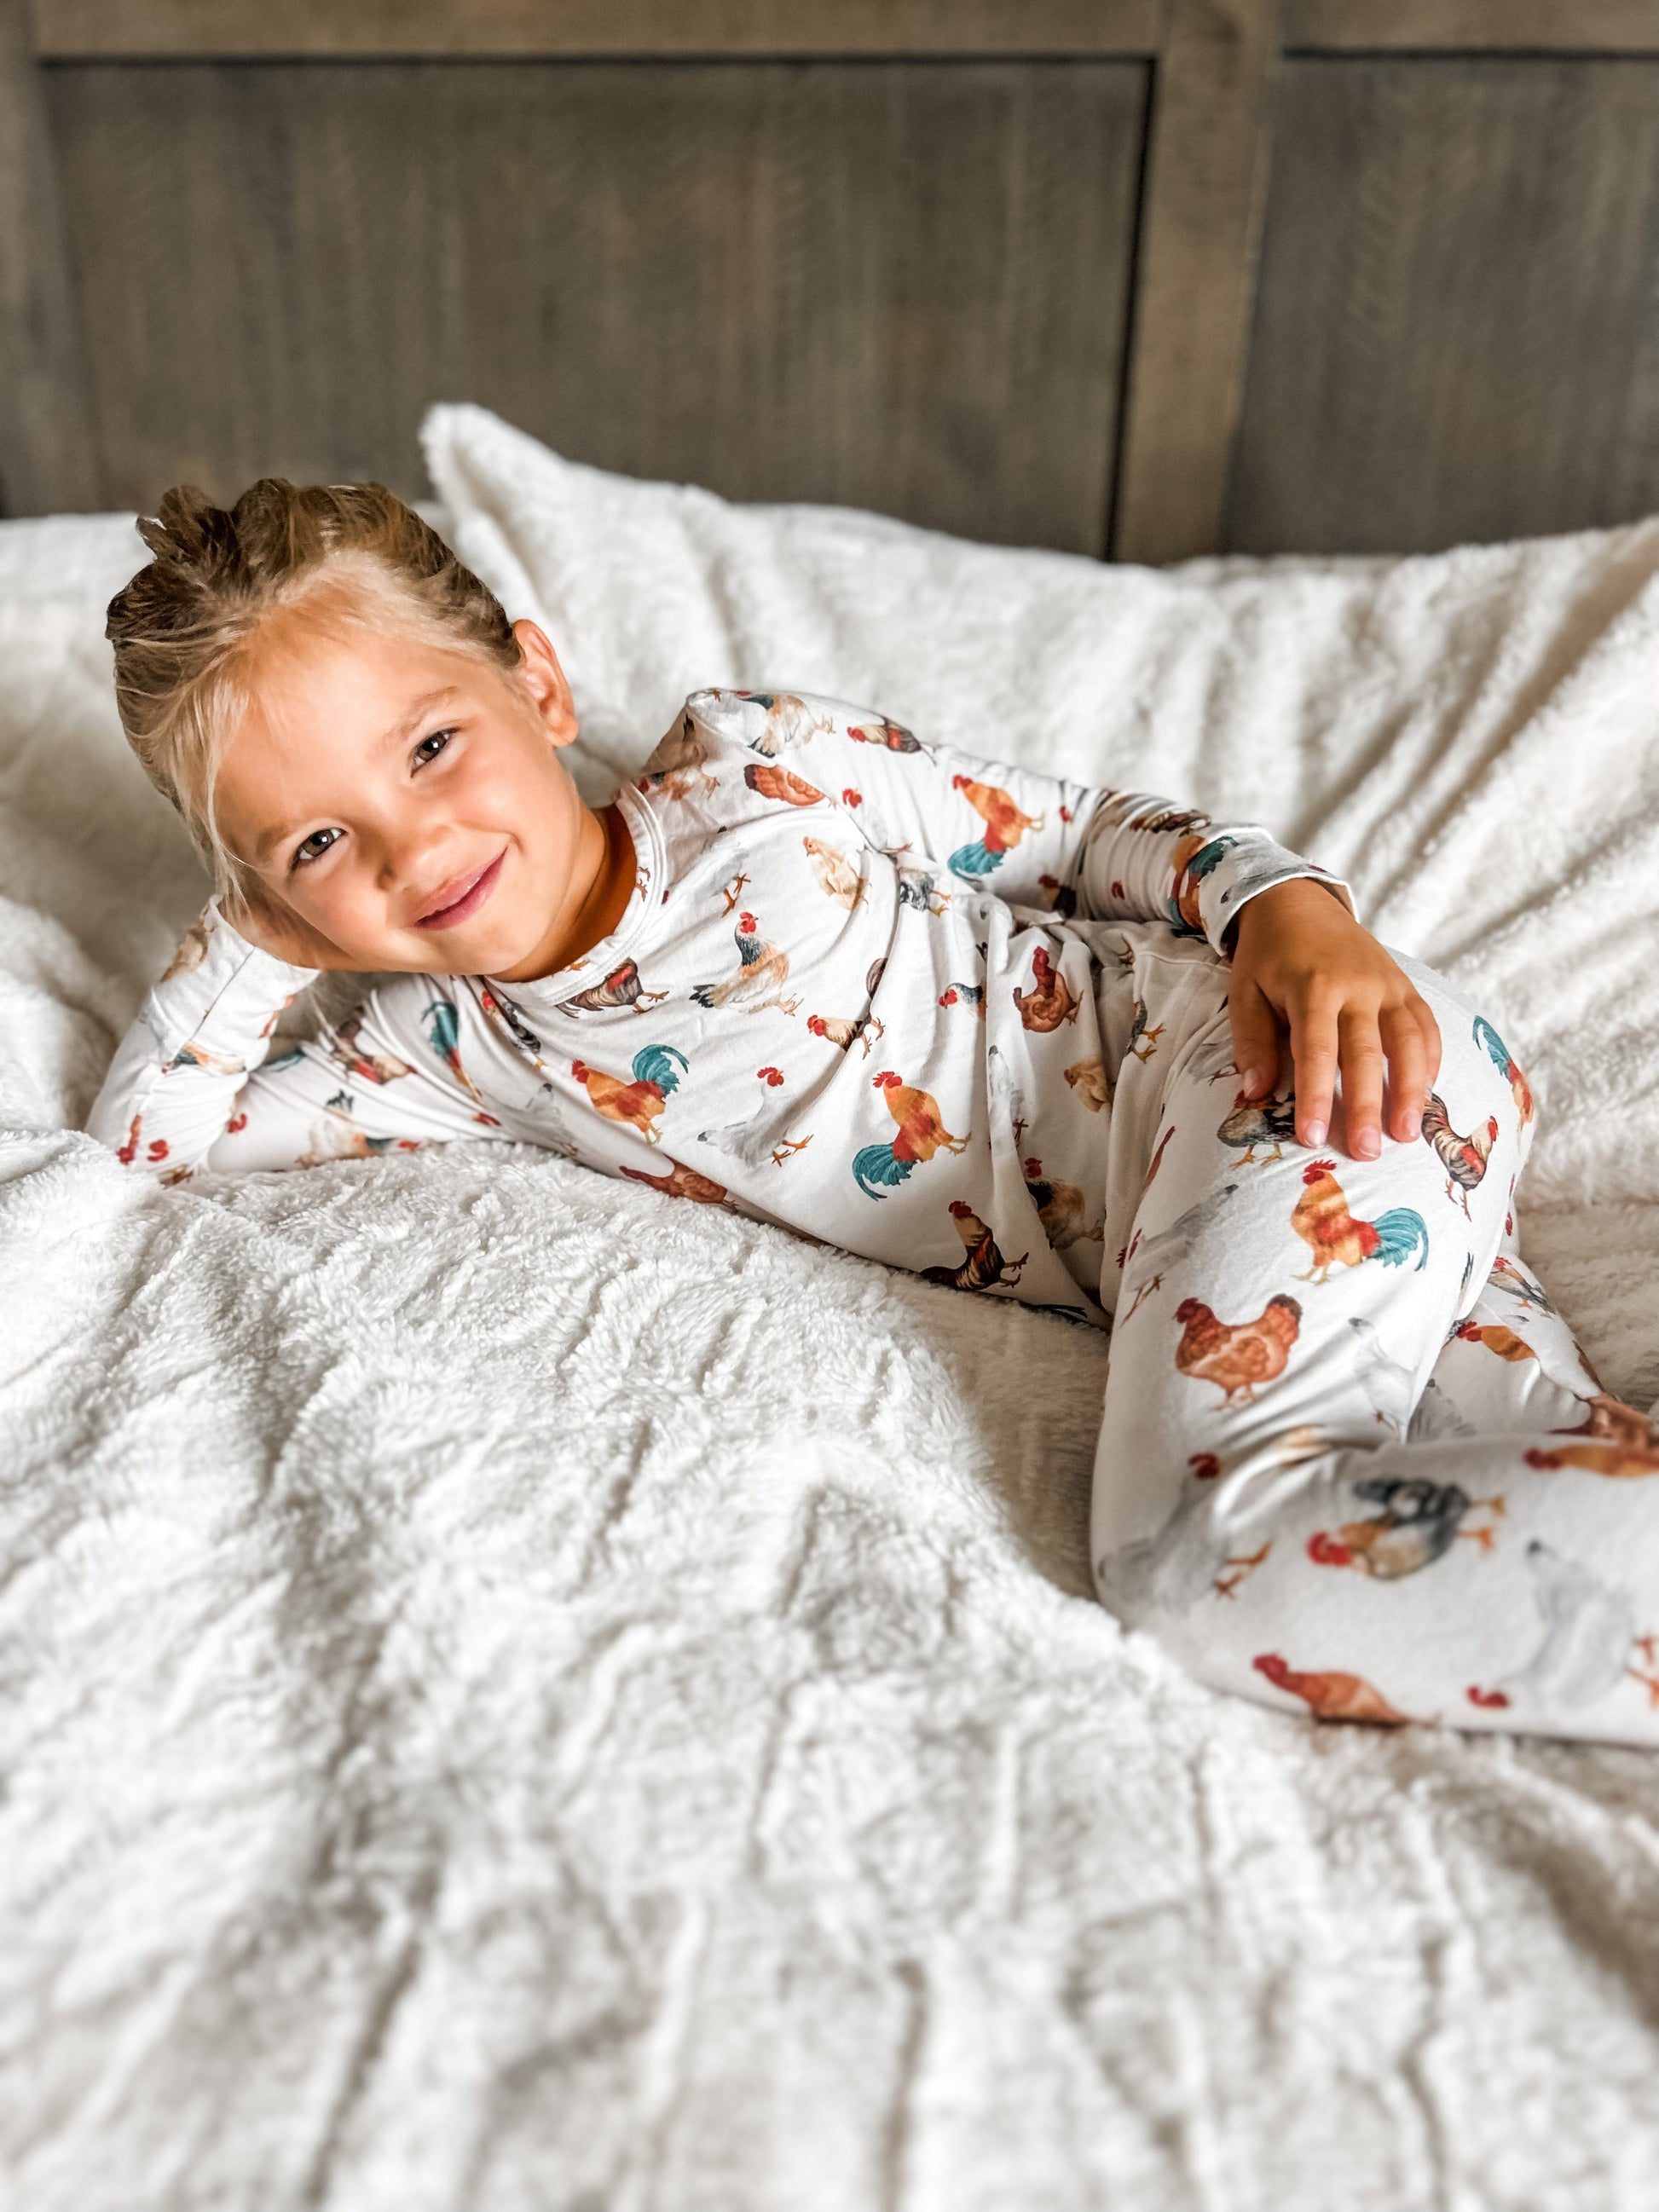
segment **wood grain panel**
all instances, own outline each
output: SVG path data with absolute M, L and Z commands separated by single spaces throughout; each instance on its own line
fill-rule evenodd
M 1555 51 L 1638 52 L 1659 49 L 1659 0 L 1285 0 L 1284 33 L 1286 48 L 1321 51 Z
M 1283 64 L 1276 108 L 1274 157 L 1243 414 L 1228 511 L 1226 543 L 1239 550 L 1403 550 L 1615 523 L 1659 507 L 1659 61 L 1298 58 Z
M 54 58 L 260 56 L 659 56 L 1149 54 L 1158 47 L 1167 0 L 34 0 L 36 52 Z
M 51 147 L 37 70 L 30 59 L 23 0 L 0 0 L 0 514 L 38 512 L 56 502 L 76 507 L 94 505 L 99 471 L 90 437 L 86 381 Z
M 574 457 L 636 474 L 696 479 L 738 498 L 799 498 L 863 505 L 981 537 L 1101 550 L 1108 497 L 1145 87 L 1139 64 L 580 65 L 477 64 L 84 66 L 46 70 L 107 470 L 104 504 L 142 506 L 183 476 L 227 498 L 263 471 L 314 481 L 376 477 L 410 495 L 425 489 L 416 426 L 433 398 L 475 398 Z
M 1275 0 L 1176 0 L 1157 70 L 1113 546 L 1118 557 L 1153 563 L 1214 551 L 1219 543 L 1231 450 L 1242 398 L 1245 347 L 1266 163 L 1266 113 L 1275 64 Z

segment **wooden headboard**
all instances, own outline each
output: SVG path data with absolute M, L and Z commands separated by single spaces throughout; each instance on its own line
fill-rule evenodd
M 0 514 L 148 507 L 181 477 L 228 500 L 260 473 L 427 490 L 416 428 L 433 399 L 477 399 L 574 458 L 756 498 L 851 502 L 979 537 L 1154 561 L 1215 550 L 1397 550 L 1618 521 L 1659 505 L 1659 0 L 0 0 Z

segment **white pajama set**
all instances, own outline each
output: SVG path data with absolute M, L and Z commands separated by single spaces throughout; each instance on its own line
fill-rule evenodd
M 1113 1334 L 1093 1492 L 1091 1556 L 1101 1601 L 1211 1685 L 1307 1715 L 1659 1743 L 1659 1433 L 1603 1389 L 1515 1243 L 1511 1196 L 1534 1126 L 1529 1089 L 1492 1025 L 1423 963 L 1395 952 L 1441 1024 L 1444 1058 L 1420 1135 L 1365 1163 L 1299 1146 L 1289 1097 L 1241 1103 L 1227 1009 L 1227 928 L 1255 893 L 1294 876 L 1338 881 L 1254 827 L 928 744 L 877 712 L 811 695 L 710 690 L 691 695 L 638 780 L 617 794 L 638 861 L 634 894 L 614 933 L 576 963 L 538 981 L 403 974 L 297 1050 L 267 1057 L 277 1015 L 314 975 L 248 944 L 210 902 L 121 1043 L 89 1125 L 129 1165 L 161 1176 L 295 1167 L 466 1137 L 525 1140 L 690 1201 L 723 1205 L 973 1294 L 1016 1299 Z

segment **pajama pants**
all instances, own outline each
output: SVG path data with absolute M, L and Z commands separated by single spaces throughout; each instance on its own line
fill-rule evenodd
M 1492 1027 L 1431 969 L 1395 952 L 1441 1026 L 1441 1141 L 1384 1139 L 1375 1161 L 1297 1145 L 1288 1114 L 1237 1109 L 1225 996 L 1229 970 L 1207 948 L 1134 930 L 1133 992 L 1157 1050 L 1121 1059 L 1114 1118 L 1127 1109 L 1152 1171 L 1108 1204 L 1107 1268 L 1123 1253 L 1092 1498 L 1091 1554 L 1099 1597 L 1124 1625 L 1148 1632 L 1202 1683 L 1323 1719 L 1424 1723 L 1659 1746 L 1659 1436 L 1646 1418 L 1607 1394 L 1516 1244 L 1512 1190 L 1535 1127 L 1529 1091 Z

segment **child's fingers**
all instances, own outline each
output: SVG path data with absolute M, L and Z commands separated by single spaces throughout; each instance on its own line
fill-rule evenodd
M 1427 1055 L 1425 1090 L 1431 1089 L 1437 1080 L 1442 1060 L 1442 1040 L 1437 1021 L 1428 1003 L 1414 993 L 1408 1003 L 1425 1042 Z
M 1376 1158 L 1381 1152 L 1381 1121 L 1384 1059 L 1376 1014 L 1366 1008 L 1351 1007 L 1340 1015 L 1338 1027 L 1347 1148 L 1352 1158 Z
M 1247 979 L 1236 975 L 1229 987 L 1228 1000 L 1236 1065 L 1239 1072 L 1241 1091 L 1246 1097 L 1255 1097 L 1273 1087 L 1279 1060 L 1279 1024 L 1275 1009 L 1255 986 Z
M 1295 1075 L 1297 1141 L 1316 1150 L 1324 1144 L 1329 1125 L 1338 1063 L 1338 1030 L 1334 1006 L 1320 998 L 1291 1009 L 1291 1048 Z
M 1429 1085 L 1429 1048 L 1421 1024 L 1408 1005 L 1384 1009 L 1380 1019 L 1380 1033 L 1389 1066 L 1389 1115 L 1391 1133 L 1400 1141 L 1409 1141 L 1420 1134 L 1421 1116 Z

